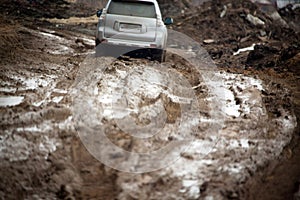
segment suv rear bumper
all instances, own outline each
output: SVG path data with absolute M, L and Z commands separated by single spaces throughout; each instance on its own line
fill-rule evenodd
M 142 58 L 153 57 L 161 55 L 164 51 L 163 49 L 159 48 L 150 47 L 150 45 L 146 46 L 140 46 L 130 45 L 132 46 L 125 45 L 118 43 L 117 44 L 111 43 L 100 43 L 99 39 L 98 41 L 97 41 L 96 39 L 96 44 L 99 43 L 96 47 L 96 56 L 99 57 L 104 56 L 108 56 L 117 58 L 123 55 L 134 57 Z

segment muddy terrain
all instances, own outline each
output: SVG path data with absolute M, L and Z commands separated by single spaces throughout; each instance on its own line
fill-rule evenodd
M 125 57 L 117 59 L 101 57 L 95 57 L 94 36 L 97 21 L 96 10 L 104 5 L 105 1 L 2 0 L 0 20 L 0 119 L 0 199 L 203 199 L 207 200 L 230 199 L 300 199 L 300 144 L 299 140 L 300 98 L 299 88 L 300 54 L 299 26 L 300 8 L 290 5 L 279 10 L 271 6 L 255 4 L 250 1 L 229 0 L 203 1 L 159 1 L 164 16 L 173 17 L 175 23 L 170 27 L 166 62 L 160 63 L 150 60 Z M 154 151 L 159 153 L 148 154 Z

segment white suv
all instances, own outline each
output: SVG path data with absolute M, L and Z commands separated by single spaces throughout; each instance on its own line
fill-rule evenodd
M 109 0 L 105 8 L 104 8 L 96 13 L 99 18 L 96 34 L 96 56 L 111 56 L 118 57 L 123 54 L 136 56 L 149 57 L 156 60 L 163 61 L 164 59 L 165 51 L 167 40 L 167 30 L 166 25 L 169 25 L 173 23 L 173 18 L 167 18 L 163 21 L 159 6 L 156 0 Z

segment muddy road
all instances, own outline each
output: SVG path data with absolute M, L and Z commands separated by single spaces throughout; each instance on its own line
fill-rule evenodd
M 168 2 L 160 1 L 164 14 L 173 15 L 177 24 L 171 27 L 166 62 L 160 63 L 143 59 L 123 58 L 118 60 L 109 58 L 94 58 L 94 34 L 96 19 L 91 13 L 101 4 L 76 2 L 28 1 L 5 1 L 1 6 L 5 14 L 1 16 L 0 107 L 1 112 L 0 131 L 0 199 L 220 199 L 288 199 L 299 198 L 300 167 L 299 162 L 299 91 L 299 43 L 297 32 L 293 29 L 277 29 L 274 22 L 255 5 L 250 2 L 226 1 L 207 2 L 189 10 L 192 6 L 189 1 L 175 2 L 170 7 Z M 265 27 L 257 27 L 247 22 L 245 16 L 255 11 L 266 23 Z M 297 19 L 291 11 L 280 10 L 283 19 Z M 169 150 L 145 157 L 145 154 L 165 148 Z M 250 51 L 243 49 L 257 43 Z M 219 17 L 226 7 L 226 16 Z M 62 12 L 68 8 L 71 12 Z M 127 172 L 148 172 L 144 173 L 131 173 Z

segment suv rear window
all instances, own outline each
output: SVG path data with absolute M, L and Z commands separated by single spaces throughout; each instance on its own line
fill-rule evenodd
M 156 16 L 155 5 L 151 2 L 133 1 L 127 0 L 129 1 L 119 0 L 112 0 L 109 6 L 108 11 L 109 14 L 124 15 L 140 17 L 152 18 L 156 18 Z

